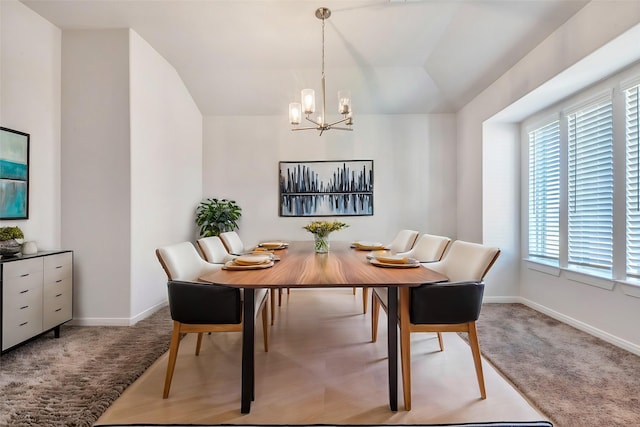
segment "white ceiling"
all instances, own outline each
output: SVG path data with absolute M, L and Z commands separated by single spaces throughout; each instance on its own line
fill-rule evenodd
M 588 1 L 568 0 L 412 0 L 328 1 L 299 0 L 293 1 L 187 0 L 21 0 L 26 5 L 63 30 L 74 29 L 132 28 L 175 67 L 204 115 L 269 115 L 286 114 L 288 103 L 297 99 L 302 88 L 309 87 L 320 90 L 321 64 L 321 22 L 313 15 L 320 6 L 331 8 L 332 16 L 326 23 L 325 69 L 327 84 L 327 112 L 333 112 L 337 89 L 351 89 L 355 114 L 397 114 L 455 112 L 478 94 L 585 5 Z

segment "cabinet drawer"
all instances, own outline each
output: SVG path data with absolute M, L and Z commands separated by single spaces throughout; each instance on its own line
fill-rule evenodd
M 72 290 L 72 279 L 69 277 L 60 279 L 44 284 L 44 296 L 45 304 L 48 299 L 55 298 L 59 298 L 59 295 L 63 294 L 67 298 L 71 298 Z
M 5 282 L 12 279 L 12 278 L 28 276 L 28 275 L 43 271 L 43 262 L 41 258 L 35 258 L 31 259 L 28 259 L 4 263 L 2 268 L 3 274 L 3 282 Z
M 58 297 L 45 303 L 43 314 L 43 330 L 47 330 L 59 325 L 71 319 L 72 317 L 72 308 L 71 299 Z
M 70 279 L 72 276 L 72 264 L 65 264 L 52 269 L 45 269 L 44 274 L 44 282 L 45 284 L 62 280 L 68 278 Z
M 42 307 L 42 289 L 37 289 L 27 293 L 23 294 L 23 296 L 9 305 L 5 303 L 3 307 L 2 318 L 2 329 L 3 333 L 2 348 L 5 349 L 34 336 L 38 334 L 42 331 L 42 320 L 43 316 Z
M 21 304 L 19 301 L 36 293 L 42 294 L 42 271 L 37 272 L 27 273 L 21 276 L 3 280 L 3 309 L 4 309 L 13 305 Z
M 43 257 L 44 259 L 44 270 L 53 270 L 61 268 L 64 266 L 72 266 L 72 253 L 62 253 L 60 254 L 52 255 Z

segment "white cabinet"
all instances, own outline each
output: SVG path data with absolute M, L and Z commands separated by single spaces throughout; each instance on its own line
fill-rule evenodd
M 67 251 L 63 252 L 41 252 L 35 255 L 4 259 L 0 259 L 2 296 L 2 323 L 1 327 L 3 352 L 33 337 L 53 329 L 57 338 L 60 325 L 72 319 L 73 257 L 72 252 Z

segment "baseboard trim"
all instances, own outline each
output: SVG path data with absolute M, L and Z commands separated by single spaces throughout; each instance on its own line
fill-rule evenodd
M 91 318 L 74 318 L 66 324 L 77 326 L 131 326 L 144 319 L 169 304 L 165 301 L 155 305 L 132 317 L 128 318 L 97 318 L 99 317 Z
M 625 350 L 640 356 L 640 346 L 601 330 L 581 321 L 556 311 L 552 309 L 522 297 L 491 297 L 485 299 L 485 303 L 521 303 L 533 309 L 587 333 Z

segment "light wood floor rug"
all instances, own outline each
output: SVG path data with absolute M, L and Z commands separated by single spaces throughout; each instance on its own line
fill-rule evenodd
M 370 337 L 370 314 L 362 314 L 360 293 L 354 297 L 350 290 L 293 290 L 276 313 L 276 323 L 271 329 L 271 348 L 267 354 L 262 350 L 260 325 L 256 333 L 256 397 L 250 414 L 240 415 L 240 369 L 241 337 L 239 333 L 219 333 L 205 336 L 201 355 L 195 356 L 195 335 L 183 338 L 169 399 L 161 399 L 167 360 L 166 354 L 159 359 L 106 410 L 96 425 L 370 425 L 436 425 L 461 423 L 542 421 L 546 419 L 487 362 L 483 364 L 488 398 L 481 401 L 475 375 L 470 347 L 454 333 L 445 334 L 445 351 L 440 353 L 435 335 L 412 334 L 412 353 L 413 410 L 404 412 L 401 396 L 398 412 L 389 411 L 387 388 L 386 331 L 382 322 L 377 343 L 372 343 Z

